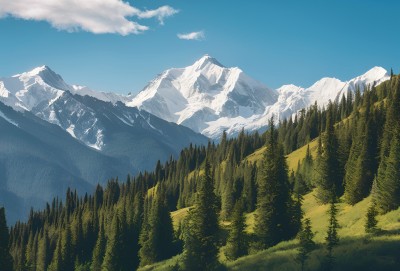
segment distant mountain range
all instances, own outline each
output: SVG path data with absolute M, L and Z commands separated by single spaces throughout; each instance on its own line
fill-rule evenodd
M 129 107 L 137 107 L 167 121 L 183 125 L 212 139 L 218 139 L 224 130 L 230 135 L 235 135 L 242 129 L 248 131 L 265 130 L 268 119 L 273 115 L 279 119 L 287 118 L 300 110 L 313 104 L 317 101 L 320 106 L 328 105 L 329 99 L 333 101 L 350 90 L 354 91 L 358 86 L 362 92 L 366 86 L 377 85 L 391 77 L 384 68 L 374 67 L 362 75 L 345 82 L 335 78 L 322 78 L 310 87 L 306 88 L 293 85 L 285 85 L 275 90 L 268 87 L 247 75 L 239 67 L 226 68 L 217 60 L 209 55 L 205 55 L 190 66 L 183 68 L 171 68 L 161 73 L 136 95 L 122 95 L 114 93 L 97 92 L 87 87 L 66 84 L 61 77 L 46 66 L 39 67 L 29 72 L 0 80 L 0 100 L 16 109 L 36 110 L 36 114 L 40 114 L 44 106 L 43 101 L 49 102 L 46 115 L 40 117 L 53 123 L 59 123 L 57 112 L 51 109 L 55 103 L 65 91 L 82 96 L 89 96 L 115 105 L 119 102 Z M 93 127 L 86 135 L 79 136 L 79 130 L 75 135 L 86 144 L 99 148 L 102 141 L 96 142 L 102 135 L 97 127 Z M 64 129 L 71 132 L 80 129 L 72 123 L 62 123 Z
M 251 78 L 238 68 L 227 68 L 210 56 L 206 55 L 187 68 L 175 68 L 164 71 L 146 86 L 137 96 L 130 98 L 125 103 L 129 106 L 136 106 L 162 118 L 184 125 L 211 138 L 219 138 L 225 129 L 229 135 L 238 134 L 242 128 L 248 131 L 265 130 L 269 118 L 273 115 L 279 119 L 287 118 L 300 110 L 313 104 L 317 101 L 320 106 L 327 105 L 328 101 L 338 99 L 349 90 L 354 91 L 358 86 L 362 92 L 365 86 L 376 84 L 377 85 L 391 78 L 386 70 L 380 67 L 375 67 L 364 74 L 346 82 L 341 81 L 335 78 L 323 78 L 308 88 L 299 87 L 294 85 L 286 85 L 274 90 Z

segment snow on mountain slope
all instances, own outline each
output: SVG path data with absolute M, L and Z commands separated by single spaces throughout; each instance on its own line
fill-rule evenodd
M 72 85 L 72 89 L 70 89 L 70 92 L 81 96 L 90 96 L 102 101 L 115 103 L 119 101 L 124 102 L 128 102 L 129 98 L 126 96 L 118 94 L 111 92 L 99 92 L 91 89 L 85 86 L 76 85 Z
M 286 118 L 290 116 L 303 108 L 308 107 L 316 102 L 320 107 L 328 104 L 329 100 L 334 101 L 343 95 L 347 96 L 348 91 L 354 92 L 358 86 L 362 92 L 366 86 L 377 85 L 391 78 L 390 77 L 386 70 L 380 67 L 375 67 L 364 74 L 346 82 L 343 82 L 335 78 L 323 78 L 318 81 L 308 88 L 303 88 L 292 85 L 285 85 L 278 89 L 279 95 L 278 102 L 271 107 L 267 109 L 262 118 L 269 118 L 274 115 L 280 119 Z
M 184 147 L 192 142 L 196 144 L 207 144 L 207 138 L 197 134 L 185 127 L 181 127 L 163 120 L 154 120 L 155 116 L 151 116 L 146 112 L 130 107 L 123 104 L 132 98 L 114 93 L 97 92 L 89 88 L 76 85 L 68 85 L 61 77 L 46 66 L 41 66 L 30 71 L 7 78 L 0 79 L 0 100 L 14 109 L 21 111 L 29 111 L 44 120 L 61 127 L 73 137 L 88 146 L 100 151 L 119 148 L 119 152 L 112 153 L 119 156 L 124 155 L 131 159 L 133 168 L 140 170 L 149 169 L 153 166 L 154 159 L 166 160 L 170 155 L 176 155 Z M 153 159 L 147 161 L 132 149 L 119 147 L 119 145 L 127 144 L 134 145 L 142 140 L 139 136 L 146 136 L 147 143 L 137 147 L 137 152 L 147 147 L 149 150 L 148 155 L 154 155 Z M 123 135 L 123 141 L 127 138 L 136 139 L 136 142 L 113 142 L 114 131 L 120 131 L 119 136 Z M 173 142 L 173 137 L 180 137 L 180 142 Z M 136 133 L 136 138 L 128 133 Z
M 241 117 L 248 118 L 255 114 L 260 114 L 264 112 L 266 106 L 271 105 L 276 102 L 278 96 L 276 91 L 268 88 L 261 83 L 249 77 L 238 68 L 226 68 L 215 59 L 206 54 L 192 65 L 185 68 L 173 68 L 165 71 L 148 84 L 139 94 L 126 104 L 130 106 L 138 107 L 164 119 L 184 125 L 198 132 L 203 132 L 208 127 L 208 123 L 223 118 L 236 118 Z
M 47 102 L 52 103 L 62 95 L 66 91 L 83 96 L 88 95 L 103 101 L 108 101 L 114 103 L 118 101 L 124 101 L 124 96 L 118 94 L 112 93 L 97 92 L 85 87 L 74 85 L 70 85 L 65 82 L 62 77 L 53 71 L 47 66 L 40 66 L 30 71 L 7 78 L 0 78 L 0 101 L 12 107 L 17 110 L 30 110 L 43 102 Z
M 248 76 L 238 68 L 226 68 L 214 58 L 206 55 L 187 68 L 175 68 L 167 70 L 158 76 L 145 87 L 139 94 L 126 104 L 130 106 L 135 106 L 143 109 L 166 120 L 178 123 L 186 126 L 211 138 L 219 138 L 224 130 L 230 135 L 235 135 L 242 129 L 249 131 L 265 129 L 269 118 L 273 115 L 279 119 L 290 117 L 298 111 L 313 104 L 317 101 L 320 106 L 326 105 L 329 100 L 333 101 L 343 94 L 347 95 L 348 90 L 354 91 L 358 86 L 362 91 L 366 85 L 378 84 L 389 79 L 387 71 L 380 67 L 375 67 L 366 73 L 346 82 L 341 81 L 335 78 L 323 78 L 308 88 L 304 88 L 292 85 L 285 85 L 276 90 L 272 90 Z
M 242 128 L 249 131 L 265 129 L 269 118 L 273 115 L 279 119 L 288 118 L 300 110 L 314 104 L 316 100 L 319 106 L 325 105 L 331 100 L 333 101 L 349 91 L 354 91 L 358 87 L 363 91 L 364 87 L 373 84 L 377 85 L 390 78 L 386 70 L 380 67 L 375 67 L 362 75 L 345 82 L 335 78 L 323 78 L 307 88 L 290 85 L 285 85 L 275 90 L 270 89 L 247 75 L 239 68 L 227 68 L 210 55 L 205 55 L 192 65 L 185 68 L 173 68 L 165 71 L 155 78 L 136 97 L 94 91 L 89 88 L 65 83 L 61 77 L 46 66 L 38 67 L 31 71 L 8 78 L 0 79 L 0 100 L 18 110 L 29 110 L 46 108 L 46 113 L 42 110 L 36 110 L 36 114 L 48 121 L 59 125 L 76 138 L 95 148 L 100 149 L 102 145 L 103 129 L 99 128 L 95 131 L 96 123 L 94 117 L 87 121 L 87 130 L 78 131 L 80 126 L 75 123 L 61 123 L 58 114 L 52 105 L 67 91 L 80 96 L 88 96 L 114 104 L 121 102 L 130 107 L 137 107 L 165 120 L 186 126 L 211 138 L 219 138 L 225 129 L 229 135 L 236 135 Z M 76 110 L 76 115 L 81 122 L 80 115 Z M 58 105 L 58 110 L 62 110 L 63 105 Z
M 0 79 L 0 101 L 1 101 L 17 110 L 30 110 L 41 102 L 54 100 L 62 94 L 65 90 L 69 90 L 71 88 L 62 80 L 61 76 L 57 75 L 46 66 L 41 66 L 30 71 L 7 78 Z

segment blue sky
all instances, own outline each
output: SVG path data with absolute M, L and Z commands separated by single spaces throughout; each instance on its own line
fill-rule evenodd
M 279 1 L 185 0 L 131 0 L 124 4 L 116 2 L 111 6 L 70 7 L 69 1 L 83 2 L 75 0 L 58 0 L 57 8 L 46 6 L 40 14 L 31 14 L 29 0 L 0 1 L 0 76 L 9 76 L 45 64 L 64 77 L 68 83 L 85 85 L 97 90 L 124 93 L 140 91 L 151 79 L 167 68 L 188 66 L 205 54 L 210 54 L 226 66 L 238 66 L 251 76 L 272 88 L 291 83 L 305 87 L 326 76 L 347 80 L 363 73 L 374 66 L 382 66 L 387 69 L 393 68 L 398 74 L 400 63 L 400 41 L 398 12 L 400 8 L 400 1 L 394 0 L 354 0 L 316 1 L 308 0 Z M 200 40 L 185 40 L 177 38 L 177 34 L 184 34 L 203 31 L 204 37 Z M 44 4 L 56 0 L 43 0 Z

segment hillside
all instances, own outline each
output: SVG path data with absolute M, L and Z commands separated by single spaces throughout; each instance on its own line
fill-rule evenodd
M 384 215 L 378 216 L 378 227 L 384 231 L 379 236 L 370 236 L 364 232 L 365 215 L 371 198 L 369 197 L 354 206 L 349 206 L 343 203 L 339 204 L 339 213 L 338 220 L 342 228 L 338 231 L 341 238 L 340 243 L 336 251 L 337 265 L 335 270 L 398 270 L 400 263 L 398 256 L 400 249 L 400 209 L 388 213 Z M 225 261 L 229 270 L 299 270 L 299 265 L 294 259 L 297 253 L 298 243 L 296 240 L 281 243 L 267 250 L 253 255 L 242 257 L 235 261 Z M 323 245 L 326 232 L 328 217 L 326 213 L 328 205 L 321 206 L 316 203 L 315 198 L 315 192 L 305 195 L 303 209 L 306 217 L 311 219 L 313 230 L 316 234 L 314 239 L 319 247 L 312 253 L 307 270 L 319 270 L 320 259 L 325 256 L 325 249 Z M 172 270 L 171 268 L 179 258 L 179 256 L 172 259 L 154 265 L 139 269 L 143 271 L 161 271 Z M 186 209 L 182 209 L 171 214 L 175 223 L 182 219 L 182 213 L 186 212 Z M 251 213 L 246 220 L 249 225 L 248 231 L 252 233 L 252 226 L 254 221 Z
M 338 204 L 339 215 L 338 220 L 341 227 L 339 231 L 340 243 L 336 250 L 335 255 L 337 259 L 337 264 L 334 270 L 398 270 L 400 263 L 398 256 L 400 252 L 400 208 L 396 210 L 377 217 L 378 223 L 378 228 L 382 230 L 379 235 L 373 236 L 365 233 L 364 227 L 365 223 L 365 215 L 371 202 L 371 197 L 368 197 L 353 206 L 342 202 Z M 228 261 L 224 255 L 220 252 L 220 258 L 227 266 L 227 270 L 299 270 L 299 264 L 294 260 L 297 254 L 298 244 L 297 239 L 281 243 L 267 250 L 251 255 L 240 258 L 235 261 Z M 327 211 L 329 206 L 317 204 L 315 190 L 304 196 L 303 207 L 304 217 L 310 218 L 315 237 L 314 239 L 318 246 L 311 254 L 307 270 L 320 270 L 320 261 L 325 255 L 324 245 L 328 219 Z M 139 269 L 143 271 L 169 271 L 180 259 L 180 255 L 172 259 Z M 304 146 L 287 155 L 287 162 L 291 171 L 296 169 L 298 161 L 305 158 L 307 146 Z M 175 229 L 182 222 L 190 208 L 184 208 L 171 213 Z M 257 163 L 262 160 L 263 147 L 251 154 L 245 159 Z M 253 233 L 254 221 L 254 212 L 246 215 L 247 233 Z M 310 148 L 314 156 L 317 148 L 317 140 L 313 140 L 310 144 Z M 222 226 L 228 231 L 229 224 L 223 222 Z M 223 246 L 220 251 L 225 251 Z

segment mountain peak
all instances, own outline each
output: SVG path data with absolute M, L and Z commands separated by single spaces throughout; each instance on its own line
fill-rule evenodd
M 379 78 L 389 74 L 388 73 L 387 70 L 382 67 L 378 66 L 375 66 L 369 70 L 363 75 L 362 76 L 366 77 L 370 77 Z
M 222 68 L 224 68 L 224 67 L 218 60 L 207 54 L 206 54 L 203 56 L 192 65 L 192 66 L 197 68 L 198 69 L 202 69 L 209 65 L 214 65 L 218 66 Z
M 47 65 L 43 65 L 38 67 L 37 67 L 33 69 L 30 71 L 26 72 L 27 75 L 32 76 L 36 76 L 41 74 L 46 71 L 49 71 L 54 73 Z

